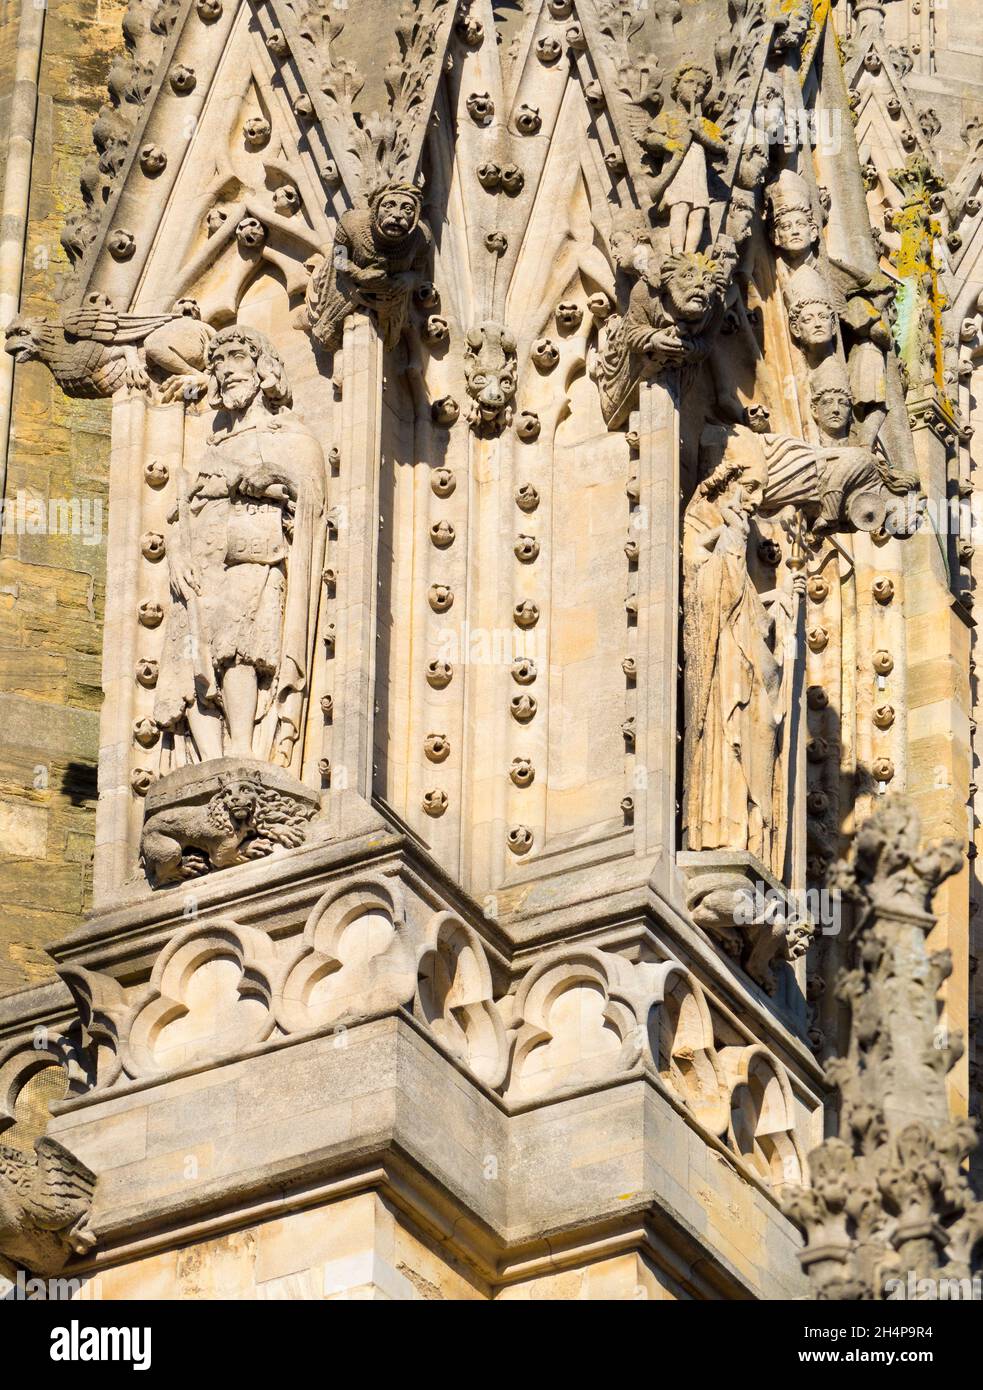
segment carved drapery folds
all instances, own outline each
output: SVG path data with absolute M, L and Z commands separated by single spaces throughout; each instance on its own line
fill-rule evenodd
M 935 921 L 930 906 L 937 885 L 961 866 L 962 848 L 951 840 L 934 847 L 921 847 L 919 817 L 912 806 L 899 799 L 885 803 L 858 831 L 849 858 L 838 865 L 831 881 L 853 905 L 850 956 L 835 986 L 850 1020 L 848 1051 L 827 1068 L 840 1093 L 840 1137 L 828 1140 L 809 1155 L 811 1190 L 789 1194 L 786 1209 L 805 1234 L 806 1246 L 800 1258 L 818 1297 L 829 1299 L 884 1299 L 903 1287 L 903 1297 L 944 1298 L 942 1280 L 969 1278 L 983 1233 L 983 1216 L 961 1166 L 978 1141 L 972 1123 L 949 1118 L 944 1078 L 963 1048 L 958 1034 L 940 1042 L 938 989 L 951 971 L 949 952 L 929 953 L 924 942 Z
M 219 410 L 203 456 L 181 471 L 166 544 L 172 600 L 167 618 L 154 715 L 160 728 L 178 733 L 185 724 L 201 761 L 228 756 L 257 757 L 288 768 L 299 736 L 312 659 L 316 610 L 325 539 L 326 485 L 324 455 L 316 436 L 292 414 L 290 389 L 279 353 L 257 330 L 234 327 L 222 330 L 210 343 L 208 357 L 212 399 Z

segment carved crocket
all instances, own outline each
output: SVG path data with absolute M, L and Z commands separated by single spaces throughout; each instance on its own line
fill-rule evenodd
M 87 1226 L 97 1176 L 56 1140 L 45 1137 L 35 1141 L 35 1155 L 0 1144 L 0 1256 L 38 1275 L 57 1275 L 73 1254 L 84 1254 L 95 1244 L 96 1236 Z

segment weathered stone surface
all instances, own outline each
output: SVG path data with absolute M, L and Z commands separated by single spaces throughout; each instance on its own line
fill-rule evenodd
M 803 1289 L 783 1199 L 808 1183 L 844 1020 L 834 983 L 851 953 L 826 876 L 885 789 L 907 791 L 930 841 L 963 836 L 975 800 L 971 512 L 983 147 L 967 111 L 983 88 L 963 63 L 962 0 L 933 28 L 899 6 L 529 0 L 521 6 L 367 0 L 357 6 L 129 2 L 115 58 L 85 6 L 21 26 L 2 231 L 3 391 L 13 384 L 0 555 L 0 991 L 51 978 L 50 952 L 70 993 L 13 995 L 0 1030 L 0 1133 L 62 1135 L 97 1177 L 90 1272 L 120 1294 L 143 1287 L 189 1297 L 783 1297 Z M 969 1023 L 975 865 L 942 883 L 926 931 L 951 962 L 941 1025 L 952 1033 Z M 957 1116 L 970 1102 L 966 1062 L 944 1084 Z M 13 80 L 13 19 L 0 25 L 0 72 Z M 913 1037 L 934 1009 L 937 970 L 916 1020 L 898 1012 Z M 602 1229 L 616 1244 L 592 1265 L 587 1249 Z M 316 1240 L 304 1256 L 298 1233 L 309 1206 Z M 903 834 L 914 878 L 932 867 Z

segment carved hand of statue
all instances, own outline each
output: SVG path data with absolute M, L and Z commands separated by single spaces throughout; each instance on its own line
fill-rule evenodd
M 750 518 L 741 507 L 738 500 L 731 499 L 722 503 L 720 509 L 723 522 L 716 547 L 717 552 L 744 555 L 746 551 L 750 532 Z
M 653 331 L 646 339 L 643 348 L 645 354 L 654 358 L 673 361 L 680 361 L 684 359 L 688 349 L 675 327 L 670 327 Z
M 208 388 L 208 378 L 203 372 L 168 376 L 159 388 L 160 399 L 167 404 L 182 400 L 190 403 L 203 398 Z
M 266 465 L 242 474 L 237 481 L 237 491 L 245 496 L 257 499 L 266 499 L 284 502 L 295 500 L 297 495 L 296 486 L 279 473 Z
M 344 268 L 355 284 L 361 288 L 372 289 L 384 286 L 391 278 L 387 267 L 383 265 L 372 264 L 365 266 L 359 266 L 353 262 L 349 262 Z
M 201 594 L 201 585 L 199 573 L 195 565 L 187 557 L 179 556 L 172 562 L 170 578 L 172 590 L 183 600 L 188 601 L 193 596 Z

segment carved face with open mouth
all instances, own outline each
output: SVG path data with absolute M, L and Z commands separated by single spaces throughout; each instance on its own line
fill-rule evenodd
M 8 325 L 5 334 L 5 349 L 19 365 L 38 359 L 39 353 L 39 345 L 32 322 L 28 319 L 17 317 Z

